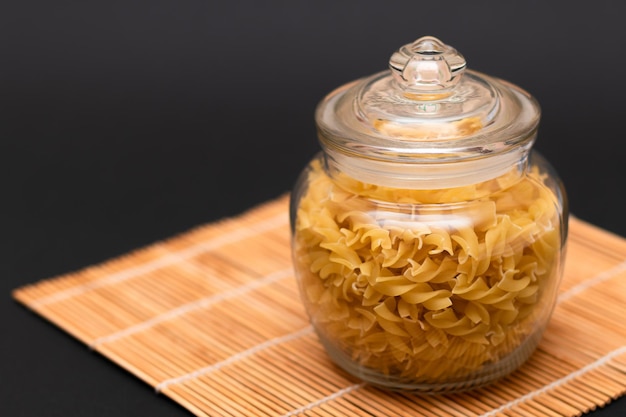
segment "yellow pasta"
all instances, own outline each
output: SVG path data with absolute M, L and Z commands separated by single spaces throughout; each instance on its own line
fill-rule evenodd
M 294 260 L 305 305 L 320 338 L 338 362 L 354 361 L 362 374 L 375 375 L 374 381 L 388 378 L 390 385 L 439 384 L 458 382 L 519 364 L 536 345 L 552 307 L 558 278 L 562 246 L 558 202 L 537 171 L 522 175 L 516 171 L 480 184 L 444 190 L 405 190 L 362 183 L 342 174 L 330 176 L 315 159 L 307 171 L 307 189 L 297 198 L 294 228 Z

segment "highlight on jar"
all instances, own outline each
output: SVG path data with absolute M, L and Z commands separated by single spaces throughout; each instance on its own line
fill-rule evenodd
M 346 84 L 329 93 L 319 104 L 315 115 L 321 152 L 304 168 L 292 192 L 290 210 L 293 261 L 302 301 L 316 333 L 331 359 L 345 370 L 371 384 L 389 389 L 423 393 L 449 392 L 475 388 L 492 382 L 517 369 L 537 348 L 553 310 L 562 273 L 567 237 L 567 207 L 565 190 L 554 168 L 533 149 L 540 118 L 540 106 L 530 94 L 511 83 L 467 69 L 463 55 L 434 37 L 424 37 L 395 51 L 389 62 L 389 70 Z

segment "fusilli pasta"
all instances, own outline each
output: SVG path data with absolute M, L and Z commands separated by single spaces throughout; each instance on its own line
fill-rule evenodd
M 556 285 L 547 284 L 558 277 L 561 233 L 555 196 L 543 183 L 542 176 L 536 170 L 522 176 L 516 171 L 480 184 L 444 190 L 405 190 L 362 183 L 342 174 L 334 174 L 332 179 L 322 168 L 320 160 L 314 160 L 306 173 L 308 186 L 298 201 L 294 227 L 294 258 L 304 303 L 321 340 L 370 371 L 410 382 L 437 383 L 461 379 L 505 358 L 537 332 L 552 308 Z

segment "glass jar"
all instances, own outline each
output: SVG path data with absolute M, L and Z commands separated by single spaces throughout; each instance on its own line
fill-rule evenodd
M 291 195 L 292 256 L 302 300 L 316 333 L 333 361 L 350 373 L 379 387 L 425 393 L 457 391 L 484 385 L 517 369 L 536 349 L 554 307 L 564 259 L 568 216 L 565 193 L 557 174 L 543 158 L 530 149 L 536 138 L 541 108 L 529 94 L 510 83 L 467 69 L 463 55 L 434 37 L 423 37 L 393 53 L 388 70 L 345 85 L 326 95 L 315 112 L 321 151 L 302 173 Z

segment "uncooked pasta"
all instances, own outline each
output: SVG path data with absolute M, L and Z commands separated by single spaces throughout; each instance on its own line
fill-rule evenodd
M 329 175 L 315 159 L 305 173 L 307 186 L 298 200 L 294 226 L 294 257 L 303 299 L 314 327 L 328 348 L 359 364 L 367 372 L 392 376 L 400 381 L 430 383 L 434 384 L 463 379 L 505 359 L 526 343 L 534 346 L 552 307 L 556 285 L 547 284 L 558 276 L 561 233 L 555 197 L 537 170 L 522 175 L 516 170 L 493 180 L 470 186 L 438 190 L 397 189 L 359 182 L 341 173 Z

